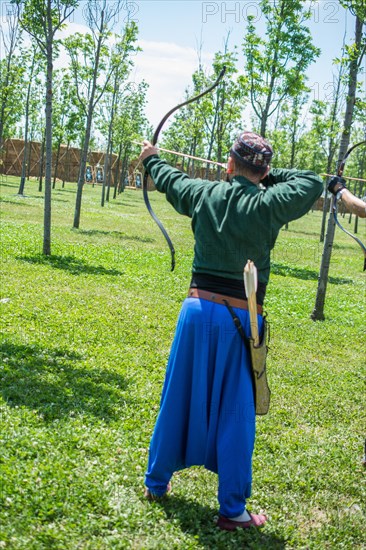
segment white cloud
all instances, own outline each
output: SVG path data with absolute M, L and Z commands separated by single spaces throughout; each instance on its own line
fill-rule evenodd
M 192 75 L 198 68 L 199 60 L 197 51 L 191 47 L 183 47 L 173 42 L 139 40 L 138 44 L 143 50 L 137 53 L 134 60 L 134 69 L 131 76 L 134 81 L 138 83 L 144 80 L 148 83 L 146 115 L 152 125 L 156 126 L 164 114 L 175 105 L 184 100 L 185 89 L 192 86 Z M 56 39 L 63 39 L 78 33 L 84 34 L 91 31 L 87 25 L 71 22 L 64 28 L 57 32 Z M 54 64 L 55 69 L 69 65 L 69 58 L 63 46 Z M 201 52 L 201 62 L 205 68 L 211 67 L 214 54 Z M 23 33 L 23 45 L 29 47 L 31 43 L 27 33 Z M 3 21 L 3 28 L 6 26 Z
M 138 44 L 142 50 L 136 54 L 134 61 L 134 69 L 132 73 L 133 80 L 138 83 L 144 80 L 148 83 L 146 115 L 152 125 L 156 126 L 166 111 L 183 100 L 186 88 L 192 85 L 192 75 L 197 68 L 199 63 L 197 51 L 193 48 L 180 46 L 171 42 L 138 40 Z M 73 34 L 90 32 L 87 26 L 71 22 L 68 27 L 59 32 L 57 38 L 64 38 Z M 59 58 L 56 63 L 56 67 L 66 66 L 68 62 L 67 54 L 62 47 Z M 202 53 L 201 59 L 204 66 L 209 67 L 212 62 L 213 54 Z
M 148 101 L 147 108 L 147 116 L 150 122 L 155 126 L 166 112 L 184 99 L 184 93 L 187 87 L 192 85 L 192 75 L 199 65 L 198 56 L 194 48 L 182 47 L 174 43 L 139 40 L 139 46 L 144 50 L 136 55 L 134 77 L 136 81 L 146 80 L 149 85 L 147 96 Z M 209 54 L 202 54 L 202 62 L 206 67 L 211 64 L 213 55 Z
M 134 69 L 132 73 L 133 80 L 138 83 L 144 80 L 148 83 L 146 115 L 152 125 L 156 126 L 166 111 L 183 100 L 186 88 L 192 85 L 192 75 L 197 68 L 199 63 L 197 51 L 193 48 L 180 46 L 172 42 L 139 40 L 138 44 L 142 50 L 136 54 L 134 61 Z M 75 23 L 71 23 L 58 34 L 57 38 L 64 38 L 78 32 L 83 33 L 90 32 L 87 26 Z M 64 66 L 68 63 L 66 51 L 62 50 L 56 64 L 57 67 Z M 203 65 L 207 67 L 211 66 L 213 54 L 202 53 L 201 58 Z

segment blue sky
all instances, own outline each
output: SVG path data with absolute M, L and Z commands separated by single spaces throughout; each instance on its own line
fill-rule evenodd
M 224 41 L 230 31 L 229 48 L 238 47 L 239 60 L 238 69 L 242 69 L 241 45 L 244 39 L 248 15 L 254 15 L 259 29 L 264 31 L 264 18 L 260 11 L 258 0 L 233 1 L 227 2 L 188 0 L 126 0 L 114 30 L 117 32 L 122 30 L 128 16 L 136 21 L 139 29 L 139 43 L 143 51 L 136 55 L 132 78 L 138 82 L 145 79 L 149 85 L 147 115 L 152 124 L 156 125 L 164 113 L 182 100 L 185 90 L 191 83 L 191 75 L 197 69 L 199 44 L 201 46 L 203 64 L 209 69 L 215 52 L 223 49 Z M 352 38 L 354 30 L 354 17 L 343 9 L 337 0 L 321 0 L 316 3 L 309 23 L 315 45 L 321 48 L 322 52 L 317 61 L 308 70 L 308 84 L 312 91 L 312 97 L 323 99 L 325 93 L 331 93 L 333 75 L 336 69 L 331 63 L 335 57 L 340 56 L 345 31 L 349 43 Z M 70 18 L 68 29 L 62 32 L 63 35 L 88 31 L 82 14 L 88 0 L 82 0 L 76 13 Z M 67 59 L 60 59 L 58 64 L 66 63 Z M 3 21 L 5 13 L 2 8 Z M 2 6 L 6 5 L 0 0 Z
M 239 69 L 241 58 L 241 45 L 244 39 L 248 15 L 254 15 L 259 29 L 264 29 L 264 18 L 260 11 L 258 1 L 224 2 L 188 0 L 183 1 L 153 0 L 133 0 L 129 2 L 131 18 L 137 22 L 139 29 L 139 37 L 143 52 L 137 55 L 135 79 L 145 78 L 150 85 L 148 113 L 152 123 L 156 124 L 163 113 L 181 100 L 185 89 L 191 82 L 191 74 L 197 67 L 197 51 L 201 43 L 203 61 L 209 66 L 215 52 L 222 49 L 225 37 L 230 32 L 229 47 L 237 46 L 239 53 Z M 341 7 L 338 1 L 319 0 L 314 8 L 309 23 L 315 45 L 321 48 L 322 52 L 318 60 L 308 70 L 309 84 L 314 98 L 322 98 L 331 90 L 334 68 L 331 60 L 340 55 L 345 31 L 349 40 L 353 37 L 354 17 Z M 121 14 L 122 20 L 128 15 L 125 9 Z

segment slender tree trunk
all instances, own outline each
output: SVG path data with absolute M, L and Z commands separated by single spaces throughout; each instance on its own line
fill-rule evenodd
M 216 110 L 212 127 L 211 132 L 208 150 L 208 155 L 207 157 L 210 161 L 215 138 L 215 132 L 217 124 L 218 115 L 217 108 Z M 210 165 L 208 162 L 206 166 L 205 178 L 209 180 L 209 175 Z
M 5 75 L 5 80 L 3 86 L 5 92 L 2 96 L 2 101 L 0 109 L 0 154 L 2 153 L 4 129 L 6 120 L 6 109 L 10 96 L 10 76 L 12 59 L 14 54 L 17 42 L 18 29 L 18 25 L 10 23 L 9 28 L 9 43 L 8 54 L 6 64 Z
M 126 174 L 128 174 L 128 159 L 127 150 L 126 148 L 123 155 L 122 168 L 120 175 L 119 192 L 119 193 L 124 192 Z
M 277 65 L 278 53 L 277 48 L 274 53 L 274 57 L 271 72 L 271 78 L 265 107 L 263 111 L 262 110 L 261 122 L 260 135 L 264 138 L 266 137 L 266 133 L 269 111 L 271 105 L 272 99 L 273 89 L 276 77 L 276 69 Z M 283 13 L 283 4 L 281 4 L 281 10 Z M 275 42 L 279 42 L 278 36 Z
M 25 115 L 24 143 L 24 152 L 23 156 L 21 177 L 20 184 L 18 192 L 19 195 L 24 195 L 24 191 L 26 175 L 27 157 L 28 159 L 28 140 L 29 118 L 29 112 L 30 98 L 32 82 L 32 78 L 34 69 L 35 61 L 35 51 L 34 51 L 27 90 L 26 102 Z
M 108 170 L 105 176 L 107 184 L 107 186 L 106 201 L 109 202 L 110 195 L 111 179 L 112 173 L 111 166 L 111 162 L 113 147 L 113 143 L 111 140 L 110 147 L 108 158 Z
M 93 106 L 89 102 L 89 107 L 88 111 L 87 122 L 84 145 L 81 154 L 80 168 L 79 173 L 77 190 L 75 210 L 73 228 L 79 228 L 80 222 L 82 195 L 85 177 L 85 173 L 87 162 L 88 151 L 91 133 L 91 127 L 93 110 Z
M 105 201 L 105 197 L 106 179 L 106 167 L 105 163 L 107 162 L 108 152 L 108 150 L 107 149 L 105 156 L 104 166 L 103 175 L 102 187 L 101 200 L 101 206 L 104 207 Z
M 222 163 L 222 153 L 223 147 L 222 145 L 223 141 L 224 129 L 224 120 L 222 114 L 224 112 L 225 106 L 226 88 L 226 84 L 223 80 L 221 89 L 219 86 L 218 93 L 221 93 L 221 98 L 220 103 L 218 124 L 217 139 L 217 161 Z M 217 165 L 216 174 L 217 180 L 220 181 L 221 177 L 221 173 L 222 167 Z
M 319 275 L 315 306 L 311 316 L 312 320 L 324 320 L 324 309 L 331 255 L 335 231 L 335 225 L 334 216 L 329 215 L 327 233 L 325 238 L 322 258 Z M 342 135 L 341 139 L 337 166 L 339 166 L 346 153 L 349 145 L 350 135 L 350 131 L 352 123 L 357 83 L 358 67 L 360 60 L 358 56 L 354 56 L 350 63 L 348 86 L 347 102 Z M 355 46 L 359 52 L 362 36 L 363 22 L 356 16 L 355 31 Z
M 65 155 L 66 161 L 66 165 L 64 168 L 62 182 L 62 188 L 64 188 L 67 175 L 69 175 L 69 155 L 70 141 L 68 141 Z
M 330 131 L 330 135 L 327 164 L 326 171 L 327 174 L 330 174 L 333 165 L 333 161 L 335 150 L 334 140 L 333 136 L 337 113 L 340 96 L 341 82 L 342 82 L 341 73 L 341 68 L 338 77 L 335 99 L 332 110 L 332 114 Z M 330 206 L 330 202 L 328 196 L 327 185 L 329 181 L 327 179 L 324 188 L 324 197 L 322 219 L 321 229 L 320 236 L 320 242 L 324 242 L 325 229 L 326 223 L 326 217 Z
M 42 192 L 43 175 L 44 167 L 45 147 L 46 136 L 46 132 L 44 132 L 42 141 L 41 154 L 40 160 L 39 177 L 39 187 L 38 192 Z
M 103 207 L 106 199 L 107 203 L 109 201 L 109 197 L 108 186 L 107 189 L 107 195 L 106 192 L 106 186 L 108 175 L 110 162 L 109 164 L 110 147 L 111 145 L 108 137 L 108 142 L 106 151 L 105 155 L 104 166 L 104 175 L 102 185 L 101 206 Z
M 27 169 L 27 181 L 29 181 L 31 176 L 31 168 L 32 150 L 32 146 L 34 135 L 33 126 L 30 132 L 28 147 Z
M 102 197 L 101 206 L 104 206 L 104 199 L 105 183 L 107 180 L 107 188 L 106 201 L 109 201 L 110 187 L 110 166 L 112 151 L 112 137 L 114 118 L 115 108 L 118 89 L 118 81 L 117 83 L 118 75 L 118 71 L 116 71 L 114 82 L 112 100 L 111 111 L 108 132 L 107 152 L 105 158 L 105 169 L 104 173 L 105 175 L 103 183 L 102 193 Z
M 117 160 L 116 167 L 114 175 L 114 188 L 113 199 L 116 199 L 118 188 L 119 175 L 120 163 L 122 151 L 122 143 L 120 143 Z
M 91 93 L 89 100 L 86 127 L 85 138 L 81 155 L 81 159 L 78 182 L 73 227 L 79 229 L 80 223 L 81 207 L 83 187 L 85 180 L 85 174 L 90 140 L 92 120 L 95 106 L 94 103 L 96 91 L 97 80 L 100 56 L 100 52 L 104 33 L 100 32 L 96 51 L 95 63 Z M 103 28 L 104 15 L 102 10 L 102 17 L 101 28 Z
M 57 174 L 58 169 L 60 152 L 61 146 L 61 141 L 59 141 L 57 147 L 56 157 L 55 160 L 54 173 L 52 189 L 55 189 Z
M 46 155 L 45 178 L 44 212 L 44 224 L 43 247 L 43 253 L 46 255 L 51 255 L 51 193 L 52 171 L 52 98 L 53 92 L 52 87 L 53 65 L 52 23 L 50 1 L 48 0 L 49 5 L 47 11 L 48 27 L 47 44 L 47 65 L 46 88 Z

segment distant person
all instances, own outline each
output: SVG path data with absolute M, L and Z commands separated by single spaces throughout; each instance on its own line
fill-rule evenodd
M 192 276 L 187 298 L 183 302 L 168 362 L 159 413 L 151 441 L 145 483 L 145 496 L 150 499 L 162 497 L 171 491 L 170 480 L 174 472 L 193 465 L 201 465 L 218 474 L 219 528 L 229 530 L 263 525 L 268 518 L 263 514 L 253 514 L 246 509 L 246 502 L 251 495 L 252 475 L 252 458 L 255 436 L 255 407 L 249 355 L 223 300 L 229 303 L 239 318 L 248 338 L 251 332 L 243 281 L 243 268 L 249 258 L 254 262 L 258 270 L 258 286 L 257 297 L 259 330 L 263 327 L 262 308 L 270 273 L 270 253 L 283 225 L 306 214 L 321 194 L 323 187 L 322 181 L 314 172 L 269 168 L 273 152 L 269 143 L 257 134 L 245 131 L 240 134 L 233 144 L 228 161 L 228 178 L 226 182 L 195 179 L 170 166 L 158 156 L 158 149 L 145 140 L 140 158 L 156 186 L 179 213 L 190 217 L 195 240 Z
M 366 203 L 362 199 L 355 196 L 352 192 L 347 189 L 346 184 L 346 180 L 343 178 L 338 176 L 334 176 L 328 184 L 328 190 L 339 200 L 344 204 L 348 211 L 362 218 L 366 218 Z

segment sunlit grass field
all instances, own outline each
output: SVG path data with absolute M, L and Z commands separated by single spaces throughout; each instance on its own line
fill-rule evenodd
M 327 291 L 324 322 L 311 321 L 322 249 L 319 239 L 321 214 L 313 211 L 281 232 L 273 257 L 272 273 L 265 306 L 272 331 L 268 367 L 272 396 L 270 414 L 257 419 L 253 490 L 249 508 L 254 512 L 265 511 L 270 518 L 264 529 L 233 533 L 221 532 L 215 527 L 217 478 L 199 467 L 174 474 L 172 495 L 162 503 L 147 503 L 142 493 L 149 441 L 157 414 L 167 358 L 179 310 L 189 284 L 193 242 L 189 220 L 176 214 L 160 193 L 151 193 L 151 203 L 168 230 L 177 251 L 177 269 L 170 273 L 170 256 L 165 241 L 145 209 L 141 191 L 129 189 L 101 208 L 101 187 L 84 186 L 80 230 L 72 229 L 76 184 L 52 192 L 52 257 L 42 256 L 43 197 L 35 181 L 26 183 L 25 198 L 17 197 L 18 179 L 1 177 L 1 184 L 1 445 L 1 487 L 0 548 L 33 550 L 50 549 L 291 549 L 365 549 L 365 468 L 362 463 L 365 434 L 365 279 L 362 252 L 355 242 L 337 230 Z M 365 220 L 359 220 L 359 238 L 365 239 Z

